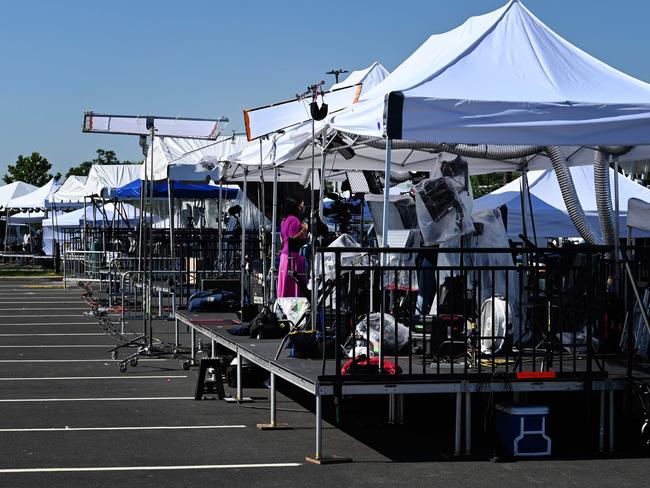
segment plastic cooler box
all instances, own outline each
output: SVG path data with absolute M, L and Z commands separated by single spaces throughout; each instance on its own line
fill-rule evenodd
M 496 406 L 496 429 L 504 454 L 513 457 L 551 456 L 551 440 L 547 433 L 549 420 L 549 408 L 544 406 L 522 406 L 501 404 Z

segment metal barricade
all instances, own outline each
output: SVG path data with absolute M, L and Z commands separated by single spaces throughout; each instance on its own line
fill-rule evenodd
M 67 287 L 67 281 L 76 281 L 101 282 L 101 271 L 105 258 L 105 253 L 102 251 L 78 251 L 65 251 L 63 255 L 63 277 L 64 287 Z

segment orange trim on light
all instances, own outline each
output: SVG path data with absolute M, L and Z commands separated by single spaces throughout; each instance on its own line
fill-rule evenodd
M 250 123 L 249 119 L 248 110 L 244 110 L 243 112 L 244 116 L 245 124 L 247 139 L 250 143 L 251 139 L 250 128 Z
M 516 372 L 516 379 L 556 379 L 556 372 L 552 371 L 540 372 L 535 372 L 532 371 L 528 372 Z
M 354 104 L 358 102 L 362 89 L 363 84 L 359 84 L 356 91 L 354 98 L 352 103 Z

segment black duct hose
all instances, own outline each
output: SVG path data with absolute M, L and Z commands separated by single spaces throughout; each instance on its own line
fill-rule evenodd
M 588 244 L 595 245 L 602 245 L 602 240 L 587 220 L 577 195 L 570 171 L 564 157 L 559 150 L 557 146 L 550 146 L 546 148 L 546 152 L 550 159 L 556 174 L 565 205 L 569 213 L 571 220 L 581 236 Z
M 612 206 L 611 192 L 609 178 L 609 156 L 603 151 L 599 149 L 595 152 L 593 165 L 595 194 L 601 231 L 606 245 L 610 246 L 614 245 L 616 237 L 615 227 L 615 218 Z

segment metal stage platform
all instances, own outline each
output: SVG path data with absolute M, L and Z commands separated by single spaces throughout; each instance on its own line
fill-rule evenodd
M 191 348 L 192 360 L 196 357 L 197 334 L 211 340 L 213 357 L 217 343 L 235 353 L 238 359 L 243 358 L 269 372 L 271 379 L 271 410 L 270 427 L 277 426 L 275 380 L 280 378 L 315 396 L 315 455 L 311 459 L 327 461 L 323 453 L 322 398 L 329 396 L 376 395 L 389 395 L 389 422 L 402 423 L 404 394 L 455 394 L 455 416 L 454 451 L 455 455 L 470 454 L 472 449 L 472 424 L 471 399 L 473 394 L 481 392 L 600 392 L 600 410 L 599 441 L 601 450 L 607 445 L 611 452 L 614 447 L 615 408 L 613 408 L 616 392 L 624 389 L 628 383 L 625 366 L 607 363 L 607 373 L 584 372 L 527 374 L 469 373 L 452 374 L 448 372 L 421 374 L 356 376 L 337 375 L 334 360 L 290 358 L 286 349 L 275 359 L 282 340 L 259 340 L 228 334 L 228 329 L 239 325 L 236 314 L 212 313 L 191 313 L 184 311 L 175 311 L 176 331 L 181 323 L 188 326 L 191 333 Z M 239 366 L 236 399 L 244 400 Z

